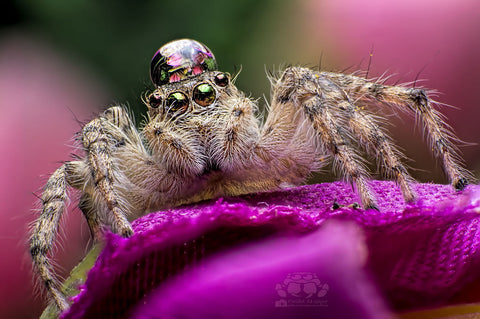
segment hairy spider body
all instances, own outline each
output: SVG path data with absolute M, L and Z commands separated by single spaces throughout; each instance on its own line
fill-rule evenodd
M 236 88 L 228 74 L 217 71 L 213 54 L 204 46 L 196 41 L 184 39 L 169 43 L 159 50 L 152 61 L 151 75 L 156 88 L 143 99 L 148 108 L 148 119 L 141 132 L 137 131 L 127 111 L 121 106 L 113 106 L 84 126 L 81 132 L 81 141 L 86 154 L 85 158 L 64 163 L 49 179 L 42 197 L 43 208 L 30 237 L 30 250 L 35 268 L 60 310 L 68 309 L 68 303 L 61 292 L 47 254 L 52 248 L 60 217 L 64 210 L 68 186 L 81 190 L 80 207 L 95 238 L 100 238 L 104 226 L 125 237 L 132 235 L 131 220 L 148 212 L 222 196 L 230 196 L 282 188 L 302 183 L 312 171 L 316 171 L 323 166 L 327 157 L 332 157 L 337 171 L 354 185 L 364 208 L 376 208 L 375 198 L 368 186 L 368 173 L 357 149 L 362 146 L 369 153 L 375 155 L 388 176 L 396 180 L 406 201 L 414 201 L 415 195 L 409 184 L 413 181 L 401 161 L 402 156 L 380 124 L 381 118 L 364 110 L 364 106 L 379 103 L 387 104 L 413 113 L 420 118 L 427 132 L 433 151 L 442 161 L 445 172 L 453 186 L 459 190 L 465 187 L 471 175 L 464 168 L 453 144 L 454 138 L 424 90 L 376 83 L 353 75 L 316 71 L 299 67 L 288 67 L 279 78 L 271 78 L 273 93 L 268 115 L 263 125 L 256 117 L 257 105 Z

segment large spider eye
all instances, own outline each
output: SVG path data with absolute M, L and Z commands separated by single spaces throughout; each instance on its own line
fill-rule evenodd
M 225 87 L 227 86 L 229 81 L 228 76 L 224 73 L 219 73 L 221 74 L 217 74 L 214 78 L 215 83 L 219 86 L 221 87 Z
M 162 99 L 159 93 L 158 92 L 154 92 L 148 96 L 148 103 L 150 107 L 154 108 L 158 108 L 162 102 Z
M 175 112 L 179 111 L 181 113 L 185 112 L 188 106 L 189 102 L 187 97 L 184 93 L 180 92 L 175 92 L 170 94 L 166 100 L 166 105 L 168 112 Z
M 207 106 L 213 103 L 215 99 L 216 95 L 214 88 L 209 84 L 204 83 L 195 87 L 193 93 L 193 98 L 195 102 L 201 106 Z

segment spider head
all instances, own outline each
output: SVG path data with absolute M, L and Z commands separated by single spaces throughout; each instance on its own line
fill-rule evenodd
M 177 167 L 179 159 L 194 155 L 195 169 L 187 170 L 197 175 L 212 171 L 224 171 L 236 169 L 240 159 L 247 157 L 259 133 L 254 111 L 257 105 L 235 87 L 229 74 L 217 70 L 214 56 L 207 47 L 196 41 L 183 39 L 171 42 L 160 48 L 152 60 L 150 72 L 152 80 L 156 87 L 151 93 L 147 93 L 143 99 L 148 108 L 148 122 L 142 131 L 153 153 L 162 158 L 172 153 L 184 155 L 176 155 L 174 163 Z
M 217 64 L 214 56 L 210 49 L 201 43 L 190 39 L 180 39 L 168 43 L 161 47 L 153 56 L 150 68 L 150 77 L 156 88 L 153 92 L 147 95 L 144 100 L 149 109 L 150 119 L 161 113 L 166 117 L 177 117 L 187 112 L 191 113 L 209 107 L 216 102 L 221 90 L 227 87 L 230 81 L 230 76 L 217 71 Z

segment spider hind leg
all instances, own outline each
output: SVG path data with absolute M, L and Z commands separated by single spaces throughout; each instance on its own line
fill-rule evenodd
M 391 86 L 376 82 L 370 81 L 360 77 L 328 72 L 321 72 L 327 77 L 340 86 L 350 94 L 352 98 L 370 104 L 383 104 L 418 117 L 426 132 L 427 139 L 434 156 L 441 160 L 444 172 L 452 186 L 457 190 L 463 190 L 469 183 L 475 181 L 473 175 L 464 167 L 464 163 L 454 142 L 460 142 L 446 122 L 443 115 L 433 107 L 438 103 L 431 99 L 427 90 L 420 88 L 410 88 L 402 86 Z
M 367 182 L 369 178 L 363 160 L 358 154 L 355 148 L 358 145 L 377 158 L 380 167 L 384 169 L 389 177 L 393 178 L 400 187 L 405 201 L 410 202 L 416 198 L 410 184 L 413 180 L 408 173 L 401 160 L 403 156 L 395 146 L 390 137 L 380 126 L 381 117 L 372 115 L 357 104 L 349 95 L 349 91 L 329 78 L 325 73 L 313 71 L 305 68 L 292 67 L 287 69 L 277 83 L 276 89 L 278 98 L 276 99 L 277 103 L 285 103 L 292 100 L 299 107 L 303 108 L 318 134 L 319 140 L 333 156 L 335 165 L 346 179 L 355 183 L 364 208 L 376 208 L 375 201 Z

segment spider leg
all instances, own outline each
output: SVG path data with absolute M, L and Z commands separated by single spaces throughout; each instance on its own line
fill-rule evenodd
M 410 202 L 414 200 L 415 196 L 409 184 L 413 181 L 401 161 L 402 155 L 398 149 L 394 145 L 391 139 L 378 124 L 376 119 L 369 113 L 353 104 L 349 97 L 344 90 L 325 77 L 319 76 L 318 82 L 324 82 L 321 86 L 328 86 L 331 90 L 336 91 L 337 104 L 335 108 L 339 117 L 344 119 L 356 138 L 357 136 L 360 140 L 360 144 L 365 146 L 366 150 L 377 157 L 381 168 L 385 169 L 388 176 L 394 178 L 401 189 L 405 201 Z
M 82 212 L 86 220 L 90 230 L 91 235 L 94 240 L 100 238 L 101 238 L 102 231 L 100 219 L 98 214 L 96 213 L 94 204 L 90 195 L 84 193 L 80 198 L 78 206 Z
M 121 207 L 118 196 L 114 190 L 115 176 L 116 175 L 113 156 L 116 148 L 132 142 L 129 136 L 125 133 L 135 131 L 131 128 L 133 125 L 129 118 L 121 107 L 113 107 L 108 109 L 98 118 L 93 120 L 83 127 L 82 134 L 82 142 L 84 147 L 87 152 L 87 159 L 91 172 L 95 189 L 99 191 L 101 199 L 101 204 L 105 204 L 108 211 L 106 217 L 113 231 L 120 234 L 125 237 L 131 236 L 133 231 L 124 211 Z M 99 217 L 91 217 L 92 221 Z
M 345 176 L 347 180 L 351 180 L 355 184 L 363 205 L 366 209 L 371 208 L 377 209 L 374 197 L 369 188 L 367 183 L 368 179 L 368 174 L 362 162 L 362 160 L 352 146 L 348 142 L 344 132 L 345 132 L 335 120 L 332 113 L 325 104 L 323 99 L 319 96 L 313 96 L 304 102 L 303 106 L 318 133 L 320 138 L 334 157 L 334 163 Z
M 436 157 L 442 160 L 444 172 L 452 185 L 458 190 L 464 189 L 469 181 L 474 180 L 471 174 L 464 168 L 464 164 L 453 141 L 458 140 L 453 133 L 450 127 L 444 122 L 443 117 L 432 105 L 436 103 L 428 96 L 426 89 L 414 88 L 410 88 L 399 86 L 390 86 L 379 83 L 371 82 L 365 79 L 351 75 L 347 75 L 325 72 L 321 73 L 336 83 L 349 92 L 353 98 L 369 102 L 386 104 L 414 114 L 420 118 L 426 131 L 431 148 Z
M 43 206 L 41 213 L 33 228 L 30 240 L 30 252 L 34 266 L 46 288 L 53 298 L 55 303 L 61 311 L 68 309 L 68 304 L 64 296 L 61 291 L 61 285 L 54 275 L 52 264 L 48 256 L 48 252 L 52 249 L 54 240 L 56 235 L 61 215 L 65 209 L 67 198 L 68 200 L 67 191 L 66 169 L 64 164 L 52 174 L 47 183 L 41 198 Z
M 333 157 L 334 164 L 345 177 L 356 185 L 357 191 L 365 208 L 377 208 L 373 195 L 368 185 L 368 174 L 360 157 L 351 143 L 351 134 L 344 125 L 336 110 L 337 104 L 336 95 L 340 92 L 332 87 L 333 83 L 320 83 L 317 73 L 305 68 L 291 67 L 286 70 L 275 85 L 271 112 L 266 124 L 271 125 L 269 121 L 276 118 L 276 126 L 286 127 L 286 121 L 296 121 L 299 117 L 292 108 L 302 112 L 312 124 L 316 135 L 316 140 L 326 148 Z M 301 129 L 302 125 L 294 124 L 289 127 L 289 131 Z
M 119 208 L 118 201 L 112 187 L 113 175 L 112 160 L 111 156 L 114 148 L 125 143 L 141 145 L 140 138 L 134 129 L 132 129 L 133 125 L 123 109 L 119 107 L 109 108 L 100 118 L 93 120 L 85 126 L 82 132 L 82 142 L 88 154 L 86 161 L 76 161 L 66 162 L 51 175 L 42 194 L 42 211 L 33 228 L 30 240 L 30 253 L 36 270 L 58 308 L 62 311 L 68 309 L 68 304 L 61 290 L 61 284 L 54 275 L 52 263 L 47 255 L 52 249 L 61 216 L 65 209 L 68 198 L 67 193 L 68 185 L 84 192 L 80 202 L 80 207 L 85 216 L 90 229 L 96 239 L 102 233 L 99 213 L 93 208 L 92 204 L 98 197 L 92 189 L 91 185 L 100 192 L 102 198 L 114 216 L 112 226 L 113 230 L 119 232 L 124 236 L 132 235 L 131 227 L 124 214 Z
M 104 111 L 101 117 L 104 118 L 110 122 L 124 134 L 123 136 L 120 136 L 120 141 L 125 140 L 125 142 L 131 145 L 137 146 L 141 152 L 144 152 L 143 143 L 139 134 L 131 118 L 126 109 L 120 106 L 113 106 Z
M 83 191 L 79 201 L 79 207 L 85 217 L 91 233 L 93 238 L 100 238 L 101 231 L 100 222 L 98 214 L 91 212 L 92 208 L 91 201 L 92 203 L 90 192 L 86 192 L 86 188 L 89 187 L 84 184 L 91 184 L 88 182 L 84 182 L 91 180 L 90 173 L 90 169 L 85 161 L 71 161 L 64 164 L 66 176 L 66 181 L 68 185 L 78 190 Z
M 377 156 L 380 163 L 380 167 L 385 169 L 388 176 L 394 178 L 401 189 L 404 198 L 406 202 L 410 202 L 414 200 L 415 196 L 410 186 L 410 184 L 413 180 L 400 160 L 401 156 L 400 152 L 395 147 L 391 139 L 377 124 L 373 117 L 354 108 L 350 102 L 344 101 L 349 107 L 344 115 L 348 118 L 348 124 L 353 131 L 355 135 L 360 137 L 360 142 L 366 146 L 368 152 Z

